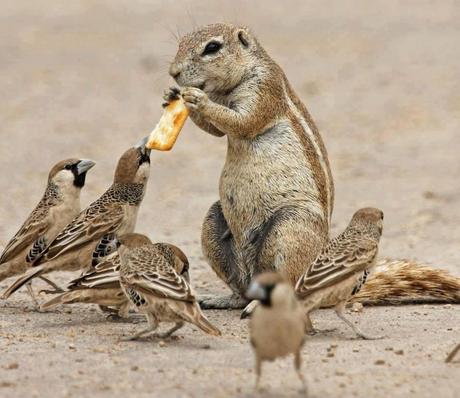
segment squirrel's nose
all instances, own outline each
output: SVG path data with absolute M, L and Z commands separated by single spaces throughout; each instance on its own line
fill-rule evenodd
M 171 64 L 169 69 L 169 73 L 173 78 L 177 80 L 177 79 L 180 75 L 180 73 L 181 73 L 179 68 L 175 63 Z

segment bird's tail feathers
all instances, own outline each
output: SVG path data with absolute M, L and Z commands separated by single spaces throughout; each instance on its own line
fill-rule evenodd
M 10 297 L 10 296 L 24 285 L 36 277 L 40 276 L 43 272 L 44 270 L 44 266 L 42 265 L 40 266 L 34 267 L 27 271 L 24 275 L 20 277 L 11 285 L 6 289 L 2 296 L 2 299 L 6 299 Z
M 198 327 L 206 333 L 216 336 L 221 336 L 221 331 L 208 320 L 204 315 L 196 302 L 193 306 L 188 303 L 186 304 L 186 309 L 183 313 L 187 321 L 192 323 Z

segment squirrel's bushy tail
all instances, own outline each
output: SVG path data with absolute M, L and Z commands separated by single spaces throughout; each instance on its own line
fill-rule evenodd
M 401 259 L 396 260 L 392 259 L 384 258 L 378 261 L 376 269 L 374 273 L 364 285 L 359 293 L 354 296 L 350 301 L 371 305 L 393 305 L 431 303 L 460 303 L 460 278 L 453 276 L 448 271 L 430 267 L 411 260 Z

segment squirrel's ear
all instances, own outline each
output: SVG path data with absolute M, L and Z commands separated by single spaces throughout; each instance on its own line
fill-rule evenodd
M 250 35 L 247 29 L 245 28 L 239 28 L 236 33 L 237 33 L 237 37 L 242 46 L 246 48 L 249 47 L 250 43 Z

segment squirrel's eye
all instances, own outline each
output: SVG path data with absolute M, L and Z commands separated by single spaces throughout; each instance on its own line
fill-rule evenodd
M 216 53 L 222 48 L 222 44 L 218 42 L 214 41 L 210 41 L 206 46 L 202 54 L 202 56 Z
M 71 164 L 67 164 L 66 166 L 65 164 L 65 169 L 68 170 L 69 170 L 73 167 L 72 166 Z

